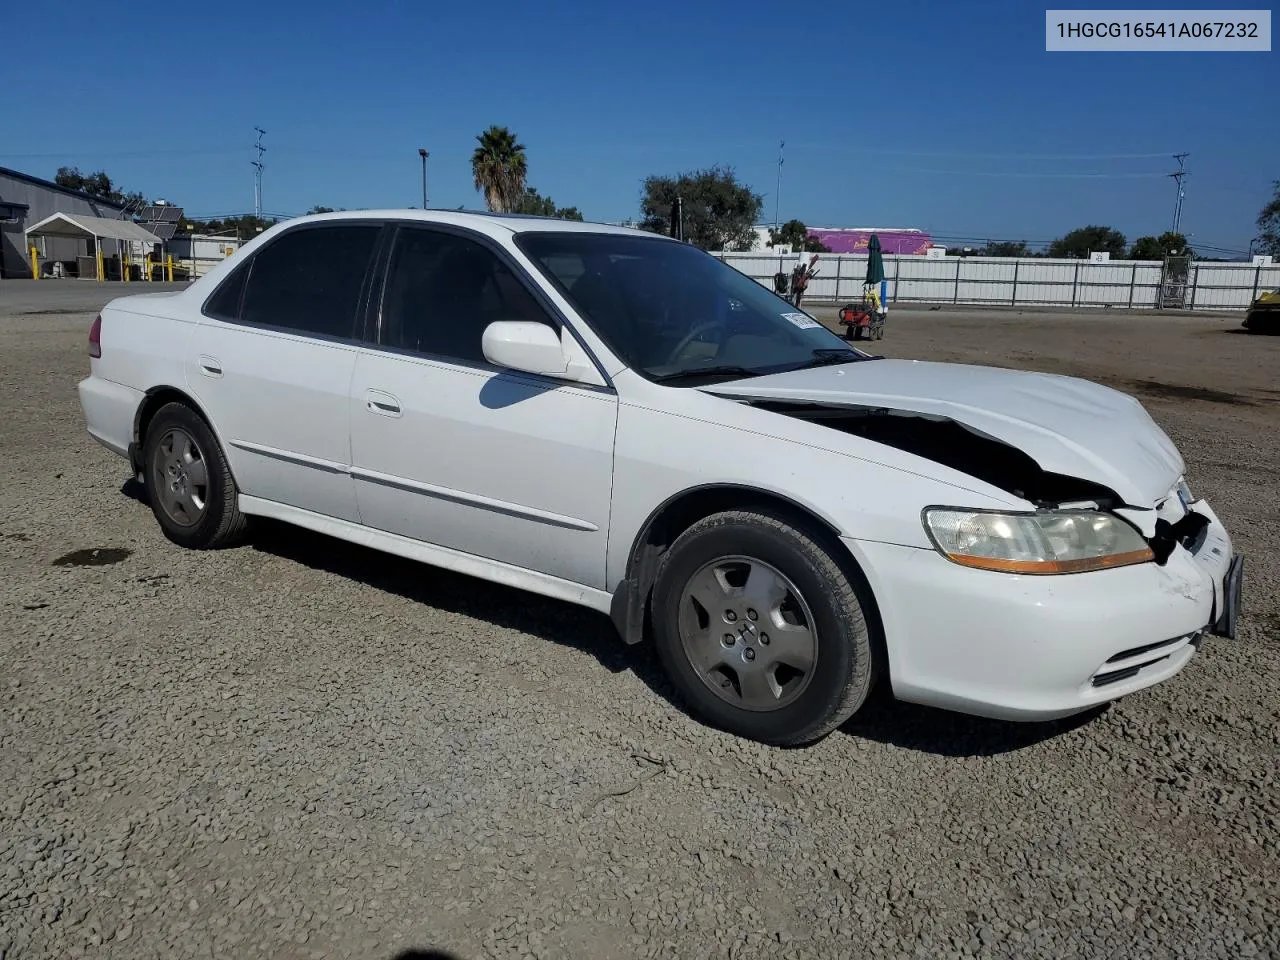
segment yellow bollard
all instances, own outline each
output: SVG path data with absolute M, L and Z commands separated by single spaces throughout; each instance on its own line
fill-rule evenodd
M 36 246 L 32 245 L 30 248 L 30 254 L 32 274 L 33 279 L 39 280 L 39 263 L 38 250 Z
M 105 280 L 105 268 L 104 261 L 100 245 L 96 251 L 97 280 L 101 282 Z
M 172 254 L 169 254 L 167 261 L 167 276 L 168 282 L 173 283 L 174 279 L 174 267 Z

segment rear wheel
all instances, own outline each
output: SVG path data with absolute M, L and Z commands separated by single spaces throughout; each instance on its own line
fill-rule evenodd
M 769 511 L 729 511 L 701 520 L 678 538 L 665 557 L 652 596 L 657 653 L 679 694 L 703 720 L 735 734 L 775 745 L 802 745 L 823 738 L 854 713 L 867 698 L 877 671 L 869 632 L 856 588 L 816 535 Z
M 174 543 L 193 549 L 212 549 L 230 545 L 240 538 L 248 524 L 238 508 L 238 492 L 228 464 L 208 424 L 186 404 L 173 401 L 158 411 L 147 428 L 142 458 L 146 486 L 152 510 L 165 536 Z

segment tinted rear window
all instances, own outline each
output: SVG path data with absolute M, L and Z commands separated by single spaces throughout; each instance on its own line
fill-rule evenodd
M 354 336 L 360 294 L 380 230 L 378 225 L 334 225 L 302 228 L 283 235 L 255 254 L 244 297 L 242 316 L 243 322 L 279 327 L 306 333 L 345 338 Z

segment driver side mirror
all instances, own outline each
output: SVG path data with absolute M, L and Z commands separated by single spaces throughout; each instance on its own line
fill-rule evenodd
M 498 321 L 489 324 L 483 332 L 482 349 L 486 360 L 495 365 L 518 371 L 547 376 L 565 376 L 569 369 L 569 358 L 563 349 L 560 337 L 548 325 L 534 321 Z

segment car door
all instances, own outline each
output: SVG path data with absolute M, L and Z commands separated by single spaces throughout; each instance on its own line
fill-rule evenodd
M 377 344 L 357 351 L 351 394 L 352 473 L 362 522 L 368 526 L 593 587 L 603 589 L 618 401 L 613 390 L 500 369 L 486 362 L 481 346 L 484 327 L 496 320 L 539 321 L 559 330 L 561 323 L 522 268 L 493 242 L 464 230 L 414 224 L 399 227 L 392 242 L 383 283 L 370 312 L 377 326 Z
M 349 395 L 357 348 L 356 338 L 382 223 L 338 221 L 310 223 L 284 232 L 257 251 L 225 280 L 208 300 L 193 339 L 187 365 L 187 385 L 219 431 L 234 475 L 243 494 L 350 521 L 359 521 L 353 483 L 350 476 Z

